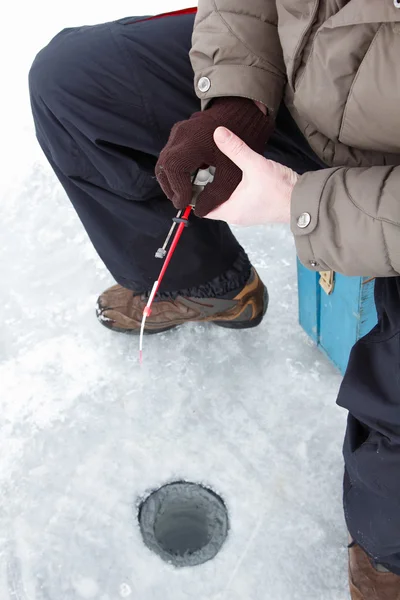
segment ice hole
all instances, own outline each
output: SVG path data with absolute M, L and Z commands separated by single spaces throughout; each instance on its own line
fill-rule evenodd
M 200 485 L 187 482 L 176 482 L 165 486 L 154 492 L 141 504 L 139 511 L 139 521 L 143 539 L 148 548 L 157 554 L 164 560 L 173 564 L 178 567 L 193 566 L 207 562 L 217 555 L 225 541 L 228 534 L 229 524 L 227 509 L 222 499 L 213 491 Z

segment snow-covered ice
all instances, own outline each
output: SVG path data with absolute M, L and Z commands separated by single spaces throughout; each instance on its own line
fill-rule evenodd
M 145 363 L 138 366 L 137 340 L 113 333 L 97 324 L 94 309 L 96 296 L 113 281 L 91 246 L 71 206 L 36 145 L 29 110 L 26 75 L 35 52 L 62 27 L 113 19 L 138 12 L 139 2 L 120 0 L 117 7 L 87 0 L 73 0 L 61 6 L 38 0 L 23 7 L 9 3 L 5 11 L 0 48 L 2 78 L 10 92 L 1 98 L 2 165 L 0 219 L 2 321 L 0 351 L 0 600 L 115 600 L 122 598 L 149 600 L 342 600 L 348 597 L 346 582 L 346 535 L 341 506 L 341 447 L 346 415 L 334 403 L 341 377 L 304 335 L 298 325 L 294 246 L 288 229 L 279 227 L 249 229 L 237 233 L 270 289 L 271 305 L 263 325 L 253 331 L 236 332 L 195 324 L 145 341 Z M 163 562 L 143 545 L 136 519 L 137 500 L 158 486 L 177 479 L 201 482 L 217 490 L 227 503 L 231 524 L 229 539 L 216 559 L 199 567 L 178 570 Z M 190 2 L 146 2 L 148 13 L 188 6 Z

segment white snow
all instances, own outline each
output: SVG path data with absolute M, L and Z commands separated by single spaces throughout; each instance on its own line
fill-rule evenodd
M 113 333 L 97 324 L 94 306 L 98 294 L 113 282 L 90 244 L 62 189 L 44 160 L 34 138 L 27 94 L 27 71 L 36 51 L 62 27 L 109 20 L 138 12 L 139 2 L 120 0 L 116 3 L 75 0 L 59 4 L 37 0 L 31 3 L 9 3 L 3 12 L 0 51 L 2 82 L 0 127 L 2 137 L 0 226 L 2 331 L 0 342 L 0 600 L 115 600 L 128 597 L 147 600 L 341 600 L 348 597 L 346 582 L 346 532 L 341 510 L 342 442 L 346 414 L 334 405 L 340 377 L 326 359 L 314 348 L 298 326 L 294 246 L 287 228 L 256 228 L 237 233 L 270 289 L 271 303 L 266 321 L 255 331 L 235 332 L 195 324 L 145 341 L 145 364 L 139 368 L 137 340 Z M 232 528 L 226 545 L 214 560 L 200 567 L 176 570 L 145 549 L 135 520 L 138 499 L 161 484 L 181 478 L 210 485 L 224 497 L 229 509 Z M 189 6 L 190 2 L 147 1 L 147 13 Z

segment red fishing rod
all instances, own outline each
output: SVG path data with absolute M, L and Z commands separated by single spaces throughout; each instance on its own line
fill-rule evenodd
M 164 243 L 163 247 L 158 249 L 155 256 L 158 258 L 165 259 L 158 278 L 155 282 L 152 289 L 147 303 L 143 311 L 143 315 L 140 334 L 139 353 L 139 358 L 141 365 L 143 358 L 143 341 L 146 319 L 151 315 L 153 302 L 162 282 L 168 267 L 181 237 L 184 229 L 188 224 L 189 217 L 196 204 L 198 198 L 207 184 L 213 182 L 215 171 L 215 167 L 210 167 L 207 169 L 199 169 L 194 176 L 192 182 L 193 189 L 192 200 L 189 206 L 183 211 L 179 211 L 177 215 L 173 220 L 173 224 Z M 177 225 L 178 227 L 168 252 L 167 247 Z

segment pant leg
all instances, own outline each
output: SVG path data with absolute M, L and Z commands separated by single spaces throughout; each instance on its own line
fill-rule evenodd
M 374 330 L 356 344 L 352 351 L 348 367 L 339 393 L 338 404 L 349 410 L 348 424 L 344 446 L 344 455 L 346 467 L 344 497 L 345 516 L 350 533 L 356 541 L 370 556 L 396 574 L 400 575 L 400 278 L 383 278 L 376 281 L 375 297 L 379 321 Z
M 36 57 L 29 76 L 32 109 L 38 139 L 51 165 L 65 189 L 98 253 L 118 283 L 136 291 L 149 290 L 159 271 L 160 263 L 154 256 L 155 251 L 163 242 L 175 211 L 160 189 L 154 175 L 154 166 L 175 122 L 187 118 L 200 107 L 193 89 L 193 73 L 188 56 L 194 19 L 193 15 L 179 15 L 145 22 L 131 17 L 113 23 L 67 29 L 58 34 Z M 226 224 L 193 218 L 191 227 L 185 231 L 164 281 L 163 292 L 197 288 L 208 294 L 210 289 L 223 293 L 239 288 L 248 278 L 250 265 L 247 257 Z M 282 103 L 277 119 L 275 132 L 268 144 L 265 155 L 303 173 L 323 166 L 311 149 Z
M 51 165 L 65 189 L 98 253 L 114 277 L 121 285 L 139 291 L 148 290 L 159 273 L 160 261 L 154 258 L 155 251 L 162 245 L 176 211 L 163 194 L 154 175 L 154 166 L 175 122 L 187 118 L 200 107 L 193 89 L 193 73 L 188 56 L 193 26 L 194 15 L 184 15 L 137 23 L 134 18 L 88 27 L 66 29 L 56 36 L 37 56 L 31 69 L 29 78 L 32 108 L 38 139 Z M 237 286 L 244 284 L 248 277 L 250 268 L 247 257 L 226 224 L 193 218 L 191 226 L 185 231 L 165 279 L 163 291 L 174 291 L 204 284 L 235 266 L 233 273 L 237 281 L 227 280 L 227 284 Z

